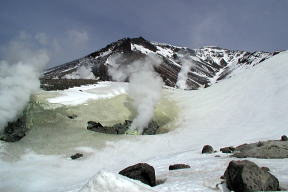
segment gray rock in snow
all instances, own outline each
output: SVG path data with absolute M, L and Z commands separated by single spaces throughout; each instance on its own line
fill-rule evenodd
M 154 168 L 150 165 L 146 163 L 139 163 L 132 166 L 130 166 L 119 172 L 119 174 L 135 180 L 138 180 L 145 184 L 149 185 L 152 187 L 156 185 L 156 179 L 155 172 Z
M 286 135 L 282 135 L 284 136 L 281 136 L 281 141 L 288 141 L 288 137 Z
M 26 126 L 26 119 L 24 116 L 26 115 L 23 115 L 15 121 L 13 122 L 9 122 L 7 126 L 5 127 L 3 132 L 0 137 L 0 141 L 1 140 L 8 142 L 14 142 L 18 141 L 24 137 L 25 136 L 28 129 Z
M 231 146 L 229 147 L 220 148 L 220 151 L 223 153 L 233 153 L 235 150 L 235 148 Z
M 132 121 L 126 119 L 124 123 L 118 123 L 110 127 L 108 126 L 104 126 L 100 123 L 99 122 L 89 121 L 87 127 L 87 129 L 93 131 L 101 133 L 110 134 L 125 134 L 131 125 Z M 143 131 L 142 135 L 154 135 L 156 134 L 158 129 L 159 129 L 159 124 L 158 126 L 157 122 L 152 120 L 148 125 L 147 127 L 143 129 Z
M 175 165 L 171 165 L 169 166 L 169 170 L 171 170 L 184 169 L 191 168 L 189 165 L 183 164 L 173 164 Z
M 280 191 L 279 182 L 277 178 L 275 176 L 268 172 L 264 169 L 262 169 L 252 162 L 247 160 L 243 160 L 245 161 L 231 161 L 228 166 L 224 174 L 224 178 L 225 178 L 228 189 L 232 190 L 236 192 L 243 192 L 264 191 Z
M 209 145 L 205 145 L 202 150 L 202 154 L 209 153 L 213 153 L 214 151 L 213 147 Z
M 249 157 L 256 158 L 273 159 L 282 158 L 288 158 L 288 141 L 271 140 L 269 141 L 265 141 L 254 143 L 241 145 L 235 148 L 235 152 L 232 156 L 240 158 L 245 158 Z

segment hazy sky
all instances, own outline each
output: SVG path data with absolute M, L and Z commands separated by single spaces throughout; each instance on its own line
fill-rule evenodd
M 0 11 L 0 44 L 2 52 L 11 41 L 24 41 L 33 47 L 49 49 L 52 58 L 50 66 L 64 63 L 94 51 L 105 46 L 110 43 L 124 37 L 135 37 L 142 36 L 149 40 L 168 43 L 173 45 L 197 48 L 207 45 L 214 45 L 230 49 L 248 50 L 252 51 L 257 50 L 270 51 L 288 49 L 288 0 L 171 0 L 57 0 L 1 0 Z

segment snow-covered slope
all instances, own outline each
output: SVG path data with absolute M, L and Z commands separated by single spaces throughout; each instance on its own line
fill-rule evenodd
M 265 60 L 273 55 L 279 53 L 255 52 L 252 53 L 244 51 L 233 51 L 216 47 L 205 47 L 198 49 L 191 49 L 184 47 L 178 47 L 161 43 L 150 42 L 141 37 L 137 38 L 128 38 L 122 39 L 108 45 L 104 48 L 80 59 L 47 70 L 44 74 L 44 78 L 95 78 L 103 81 L 112 80 L 107 71 L 108 66 L 107 59 L 115 54 L 120 54 L 130 62 L 142 58 L 146 55 L 151 54 L 156 54 L 162 58 L 163 62 L 156 70 L 162 77 L 166 85 L 173 87 L 178 87 L 184 89 L 197 89 L 201 87 L 207 87 L 217 82 L 222 79 L 227 78 L 240 71 L 251 67 Z M 83 71 L 83 67 L 84 65 L 87 72 Z M 185 83 L 178 83 L 179 79 Z M 89 72 L 92 71 L 94 76 Z
M 152 189 L 159 192 L 189 192 L 194 191 L 207 192 L 220 191 L 214 186 L 221 181 L 219 177 L 223 174 L 231 158 L 226 155 L 220 153 L 205 155 L 200 154 L 203 144 L 211 144 L 216 151 L 221 147 L 268 139 L 279 139 L 281 135 L 287 134 L 288 92 L 288 52 L 285 51 L 242 73 L 232 78 L 222 81 L 211 87 L 195 91 L 187 91 L 176 89 L 164 89 L 168 92 L 162 96 L 175 101 L 180 108 L 178 123 L 175 130 L 168 133 L 152 136 L 125 136 L 114 139 L 109 136 L 101 138 L 107 141 L 102 147 L 94 144 L 100 141 L 94 138 L 90 144 L 88 137 L 69 135 L 69 130 L 78 128 L 87 134 L 85 128 L 73 127 L 64 127 L 68 124 L 48 130 L 40 127 L 35 130 L 31 130 L 23 140 L 10 144 L 0 142 L 1 155 L 0 160 L 0 191 L 49 192 L 75 192 L 81 189 L 85 191 L 95 192 L 94 188 L 98 186 L 105 187 L 108 192 L 113 191 L 115 186 L 130 186 L 140 189 L 144 189 L 132 182 L 116 176 L 115 174 L 124 168 L 135 163 L 146 162 L 155 167 L 157 178 L 166 180 L 163 184 L 157 186 Z M 288 188 L 288 179 L 287 174 L 288 170 L 287 159 L 251 159 L 260 166 L 267 166 L 279 180 L 282 187 Z M 54 151 L 59 149 L 84 153 L 85 158 L 74 161 L 67 158 L 68 154 L 59 154 Z M 100 85 L 100 91 L 97 87 L 89 91 L 88 97 L 103 102 L 97 95 L 109 92 L 108 88 L 104 90 Z M 192 169 L 173 171 L 168 171 L 168 166 L 174 163 L 188 163 Z M 55 97 L 60 97 L 54 94 L 64 95 L 67 90 L 56 92 L 41 92 L 44 100 Z M 53 142 L 47 143 L 55 130 L 59 139 L 59 146 Z M 78 143 L 85 141 L 85 146 L 71 147 Z M 32 150 L 36 144 L 41 152 L 36 153 Z M 36 140 L 31 136 L 32 132 L 42 139 Z M 104 169 L 113 174 L 96 173 Z M 56 120 L 61 116 L 61 111 L 57 111 Z M 102 110 L 114 110 L 109 107 L 103 107 Z M 70 137 L 79 138 L 71 143 Z M 70 97 L 73 97 L 73 90 L 69 90 Z M 111 179 L 106 177 L 102 179 L 106 175 L 113 175 Z M 83 104 L 78 103 L 78 107 L 85 105 L 86 99 Z M 95 117 L 99 113 L 95 107 Z M 122 87 L 119 82 L 116 87 Z M 67 106 L 68 111 L 73 109 Z M 80 120 L 85 117 L 78 116 Z M 79 93 L 79 88 L 74 90 Z M 56 141 L 56 137 L 50 140 Z M 214 157 L 216 154 L 222 157 Z M 86 88 L 81 89 L 84 93 Z M 83 93 L 82 98 L 87 94 Z M 90 96 L 95 93 L 95 97 Z

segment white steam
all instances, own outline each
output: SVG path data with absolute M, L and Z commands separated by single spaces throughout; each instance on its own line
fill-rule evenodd
M 88 66 L 83 65 L 81 66 L 74 72 L 70 74 L 65 75 L 65 78 L 70 79 L 95 79 L 95 77 L 91 70 L 92 69 Z
M 187 82 L 188 76 L 188 72 L 190 71 L 191 67 L 193 64 L 193 60 L 191 59 L 186 58 L 182 58 L 181 60 L 182 66 L 180 72 L 179 71 L 176 84 L 176 88 L 177 87 L 181 89 L 186 89 L 187 87 L 186 80 Z
M 39 77 L 41 69 L 48 63 L 49 59 L 47 52 L 45 50 L 41 50 L 33 51 L 30 46 L 26 42 L 22 41 L 11 41 L 7 47 L 6 45 L 6 49 L 2 48 L 5 52 L 5 60 L 0 60 L 0 131 L 3 131 L 8 122 L 15 120 L 20 113 L 21 113 L 30 99 L 30 95 L 40 87 Z
M 160 65 L 162 60 L 157 56 L 153 55 L 149 55 L 142 59 L 137 60 L 130 63 L 125 63 L 124 59 L 119 55 L 117 55 L 109 59 L 108 63 L 109 65 L 108 71 L 114 80 L 123 81 L 129 79 L 128 94 L 132 101 L 132 106 L 136 109 L 137 113 L 136 117 L 133 120 L 130 130 L 133 131 L 137 130 L 140 133 L 142 133 L 144 128 L 148 125 L 152 118 L 153 118 L 155 105 L 156 105 L 161 97 L 161 91 L 163 83 L 162 78 L 154 70 L 154 68 Z

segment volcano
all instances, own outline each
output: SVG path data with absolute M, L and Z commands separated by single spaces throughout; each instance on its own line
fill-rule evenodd
M 83 66 L 90 71 L 92 71 L 94 76 L 85 77 L 91 79 L 96 79 L 100 81 L 109 81 L 113 80 L 108 71 L 108 59 L 115 54 L 120 54 L 125 60 L 124 65 L 143 58 L 149 54 L 154 54 L 163 59 L 161 65 L 156 68 L 156 72 L 160 74 L 165 84 L 170 87 L 177 87 L 185 89 L 191 89 L 195 90 L 204 87 L 208 87 L 224 79 L 226 79 L 243 70 L 248 69 L 264 61 L 279 52 L 273 52 L 273 53 L 257 51 L 258 52 L 251 52 L 234 50 L 230 50 L 214 46 L 209 46 L 196 49 L 192 49 L 185 47 L 180 47 L 167 44 L 148 41 L 142 37 L 136 38 L 124 38 L 110 44 L 105 47 L 82 58 L 49 69 L 44 72 L 43 77 L 45 79 L 79 79 L 84 78 L 80 74 Z M 184 67 L 183 62 L 183 58 L 184 58 L 194 64 L 188 67 L 184 85 L 179 86 L 179 76 Z

